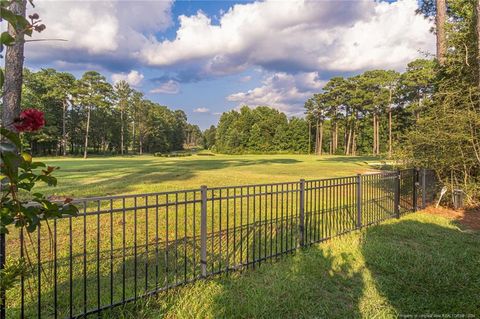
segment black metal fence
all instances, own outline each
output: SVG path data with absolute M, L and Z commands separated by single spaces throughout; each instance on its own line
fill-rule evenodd
M 29 234 L 13 230 L 4 240 L 7 258 L 24 257 L 30 265 L 28 275 L 22 277 L 19 287 L 7 291 L 3 318 L 77 318 L 92 314 L 205 277 L 242 268 L 254 267 L 269 259 L 293 252 L 300 247 L 319 242 L 391 218 L 398 218 L 403 214 L 425 206 L 433 200 L 436 179 L 430 170 L 406 170 L 336 178 L 267 184 L 219 187 L 147 194 L 90 198 L 75 201 L 81 212 L 78 216 L 61 218 L 44 223 L 35 233 Z

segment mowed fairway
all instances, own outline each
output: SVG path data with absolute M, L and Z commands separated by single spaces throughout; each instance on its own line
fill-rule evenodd
M 301 179 L 316 179 L 330 177 L 348 176 L 364 172 L 371 171 L 370 162 L 379 162 L 375 158 L 367 157 L 325 156 L 320 157 L 311 155 L 195 155 L 187 157 L 165 158 L 151 156 L 119 157 L 93 157 L 86 160 L 79 158 L 39 158 L 50 165 L 62 168 L 54 174 L 59 180 L 57 188 L 41 187 L 37 189 L 49 195 L 68 196 L 76 198 L 83 197 L 156 192 L 197 188 L 204 184 L 210 187 L 219 186 L 294 181 Z

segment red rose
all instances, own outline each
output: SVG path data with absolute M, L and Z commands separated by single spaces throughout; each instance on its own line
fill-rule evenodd
M 37 131 L 42 128 L 45 124 L 44 113 L 38 110 L 34 109 L 27 109 L 22 111 L 19 117 L 15 119 L 13 125 L 18 132 L 32 132 Z

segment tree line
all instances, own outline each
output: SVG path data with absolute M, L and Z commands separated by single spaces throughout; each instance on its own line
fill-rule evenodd
M 261 106 L 254 108 L 244 106 L 237 110 L 233 110 L 223 113 L 217 126 L 212 126 L 204 132 L 204 146 L 220 153 L 269 153 L 280 152 L 303 153 L 308 152 L 307 122 L 301 118 L 290 118 L 289 120 L 285 114 L 275 109 L 265 106 Z
M 391 70 L 373 70 L 351 77 L 335 77 L 329 80 L 320 93 L 315 94 L 305 102 L 305 118 L 288 118 L 285 114 L 267 106 L 252 108 L 245 106 L 239 109 L 223 113 L 217 126 L 212 126 L 204 132 L 204 146 L 223 153 L 265 152 L 279 152 L 356 155 L 367 154 L 392 156 L 393 150 L 403 143 L 406 133 L 413 129 L 419 120 L 432 105 L 432 94 L 434 89 L 435 61 L 427 59 L 418 59 L 408 64 L 405 72 L 401 73 Z
M 124 80 L 111 85 L 101 73 L 94 71 L 86 71 L 80 79 L 76 79 L 72 74 L 45 68 L 35 73 L 25 68 L 22 91 L 22 108 L 34 107 L 45 112 L 47 125 L 40 133 L 27 135 L 24 142 L 34 154 L 53 155 L 81 154 L 86 158 L 89 153 L 104 154 L 136 154 L 160 152 L 169 152 L 183 149 L 184 145 L 195 146 L 201 141 L 202 134 L 198 126 L 187 123 L 187 115 L 182 110 L 173 110 L 146 99 L 142 93 L 134 89 Z
M 434 87 L 435 61 L 427 59 L 419 59 L 409 63 L 405 72 L 401 73 L 391 70 L 370 70 L 358 75 L 346 78 L 342 77 L 335 77 L 329 80 L 320 93 L 315 94 L 305 102 L 306 118 L 312 131 L 313 138 L 314 152 L 320 155 L 324 153 L 349 155 L 368 154 L 378 155 L 383 154 L 392 157 L 394 146 L 401 146 L 404 140 L 405 133 L 411 130 L 432 104 L 431 98 Z

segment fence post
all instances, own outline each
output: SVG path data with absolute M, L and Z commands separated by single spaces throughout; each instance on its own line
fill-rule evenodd
M 4 233 L 0 233 L 0 270 L 4 270 L 6 255 L 5 257 L 6 251 L 6 246 L 5 248 L 6 242 L 6 238 Z M 2 288 L 0 291 L 0 319 L 5 319 L 6 317 L 5 301 L 6 301 L 4 288 L 3 290 Z
M 426 191 L 427 193 L 426 186 L 426 169 L 424 168 L 422 168 L 422 177 L 421 181 L 422 193 L 422 209 L 425 209 L 426 207 L 426 200 L 427 202 L 426 195 L 427 197 Z
M 201 257 L 200 255 L 201 263 L 201 276 L 206 278 L 207 274 L 207 186 L 203 185 L 201 187 L 201 244 Z
M 362 226 L 362 176 L 361 174 L 357 174 L 357 195 L 356 193 L 357 201 L 357 229 L 360 229 Z
M 412 204 L 414 213 L 415 212 L 418 210 L 417 195 L 418 174 L 418 168 L 414 167 L 413 170 L 413 175 L 412 179 L 413 181 L 412 185 L 413 189 L 412 197 L 413 205 Z
M 305 244 L 305 213 L 304 209 L 305 205 L 305 180 L 301 178 L 300 183 L 300 197 L 299 210 L 300 208 L 299 217 L 300 218 L 299 225 L 300 241 L 300 245 L 302 248 Z
M 394 202 L 395 208 L 394 206 L 395 212 L 395 214 L 397 218 L 400 218 L 400 201 L 401 181 L 401 173 L 399 169 L 398 168 L 397 173 L 395 179 L 395 195 Z

